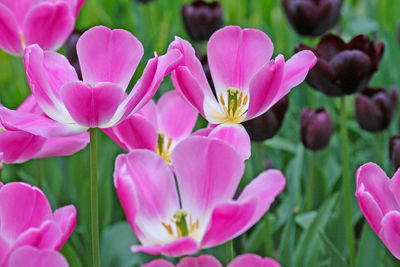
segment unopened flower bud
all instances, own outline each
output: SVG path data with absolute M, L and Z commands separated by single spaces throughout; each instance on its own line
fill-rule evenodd
M 389 142 L 389 156 L 392 166 L 395 171 L 400 167 L 400 136 L 392 136 Z

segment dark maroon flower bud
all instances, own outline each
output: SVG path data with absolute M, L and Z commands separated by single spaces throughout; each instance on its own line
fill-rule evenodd
M 396 88 L 392 88 L 392 89 L 389 95 L 384 88 L 372 88 L 368 87 L 362 91 L 358 94 L 355 100 L 355 116 L 358 123 L 361 128 L 367 131 L 374 132 L 378 132 L 386 129 L 390 124 L 394 116 L 396 110 L 398 98 L 398 93 Z
M 327 95 L 332 97 L 352 94 L 363 90 L 368 84 L 373 74 L 377 71 L 379 62 L 382 58 L 384 51 L 384 45 L 382 42 L 375 45 L 366 35 L 359 35 L 353 38 L 350 42 L 346 43 L 338 36 L 331 34 L 326 34 L 320 41 L 316 49 L 312 49 L 303 44 L 296 45 L 296 52 L 308 49 L 314 52 L 318 59 L 316 66 L 310 71 L 306 79 L 309 84 L 317 90 L 322 92 Z
M 336 25 L 340 18 L 341 9 L 343 0 L 283 0 L 282 2 L 285 13 L 290 23 L 296 32 L 302 35 L 313 36 L 317 36 L 321 35 Z
M 266 140 L 275 136 L 281 127 L 287 110 L 289 105 L 289 100 L 288 95 L 279 101 L 270 109 L 266 113 L 248 121 L 244 121 L 243 125 L 246 129 L 252 141 L 260 142 Z
M 206 2 L 201 0 L 197 0 L 189 4 L 183 4 L 181 11 L 183 22 L 185 29 L 190 38 L 194 41 L 207 41 L 213 33 L 217 30 L 222 27 L 223 23 L 223 17 L 221 5 L 217 1 L 211 2 Z
M 82 80 L 82 77 L 81 70 L 77 54 L 76 47 L 78 41 L 80 37 L 83 33 L 83 31 L 75 30 L 74 30 L 69 37 L 66 42 L 66 56 L 70 63 L 75 69 L 78 75 L 78 78 Z
M 400 167 L 400 136 L 392 136 L 389 142 L 389 156 L 393 169 L 396 170 Z
M 300 131 L 301 141 L 303 142 L 304 146 L 311 150 L 315 151 L 320 150 L 326 147 L 330 140 L 332 134 L 334 130 L 334 125 L 330 116 L 329 112 L 324 108 L 319 108 L 314 110 L 305 106 L 302 111 L 300 118 Z

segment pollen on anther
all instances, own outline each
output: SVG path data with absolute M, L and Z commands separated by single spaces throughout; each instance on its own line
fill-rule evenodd
M 225 102 L 223 98 L 223 93 L 221 93 L 220 96 L 220 100 L 222 105 L 225 106 Z
M 247 103 L 248 99 L 248 95 L 246 95 L 244 99 L 243 103 L 244 107 Z

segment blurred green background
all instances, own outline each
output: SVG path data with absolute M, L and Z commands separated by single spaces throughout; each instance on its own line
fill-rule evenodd
M 304 83 L 290 92 L 290 107 L 282 128 L 278 135 L 262 144 L 263 154 L 271 160 L 275 167 L 283 171 L 287 179 L 287 187 L 273 205 L 269 212 L 273 231 L 275 256 L 284 267 L 345 266 L 344 260 L 347 254 L 341 186 L 339 122 L 339 99 L 329 98 L 311 89 Z M 24 164 L 5 166 L 3 172 L 5 182 L 19 180 L 37 184 L 40 176 L 43 182 L 42 188 L 54 208 L 73 203 L 78 209 L 78 223 L 73 234 L 62 251 L 72 267 L 90 266 L 90 234 L 87 230 L 90 224 L 89 199 L 89 152 L 87 148 L 73 156 L 30 161 Z M 175 35 L 188 39 L 181 21 L 180 6 L 187 1 L 177 0 L 157 0 L 145 5 L 132 0 L 86 0 L 79 17 L 76 28 L 83 30 L 98 25 L 126 29 L 135 35 L 142 43 L 145 49 L 145 54 L 132 80 L 132 84 L 139 78 L 147 61 L 154 53 L 163 54 Z M 387 0 L 345 1 L 341 21 L 333 32 L 339 33 L 347 41 L 357 34 L 365 33 L 377 41 L 383 41 L 386 46 L 385 55 L 370 85 L 390 87 L 400 85 L 400 49 L 397 37 L 397 26 L 399 21 L 400 1 Z M 123 151 L 103 134 L 100 136 L 99 161 L 99 183 L 102 266 L 139 266 L 155 257 L 142 254 L 132 254 L 128 247 L 137 242 L 129 226 L 126 222 L 112 183 L 112 176 L 115 157 Z M 222 0 L 225 26 L 230 24 L 260 29 L 267 33 L 274 43 L 274 55 L 281 53 L 287 58 L 292 56 L 295 45 L 301 41 L 314 47 L 319 39 L 301 38 L 289 26 L 279 0 Z M 323 106 L 329 110 L 335 122 L 336 129 L 329 147 L 317 154 L 316 184 L 314 208 L 312 212 L 304 212 L 305 186 L 309 172 L 310 152 L 305 149 L 299 139 L 299 114 L 304 106 L 318 107 Z M 362 131 L 354 120 L 353 108 L 348 109 L 351 163 L 350 167 L 352 179 L 359 165 L 369 161 L 378 162 L 390 177 L 393 173 L 388 158 L 388 137 L 398 134 L 397 115 L 389 130 L 377 135 Z M 354 196 L 353 201 L 353 222 L 356 228 L 357 246 L 357 266 L 367 267 L 400 266 L 383 245 L 362 216 Z M 21 58 L 13 58 L 0 50 L 0 99 L 2 104 L 10 108 L 16 108 L 30 93 L 26 80 Z M 234 246 L 236 254 L 253 253 L 265 255 L 264 219 L 247 233 L 235 239 Z M 258 158 L 257 148 L 254 144 L 253 156 L 248 162 L 241 187 L 262 171 L 260 164 L 265 158 Z M 200 252 L 213 254 L 225 263 L 225 249 L 220 247 Z M 168 77 L 162 84 L 155 98 L 173 87 Z M 354 95 L 346 98 L 349 106 L 354 107 Z M 198 127 L 205 126 L 204 120 L 199 119 Z

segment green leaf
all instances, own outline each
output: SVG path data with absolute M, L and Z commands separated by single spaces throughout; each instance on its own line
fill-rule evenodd
M 73 248 L 67 242 L 63 247 L 61 251 L 62 254 L 64 255 L 68 262 L 70 266 L 78 267 L 82 267 L 83 266 L 77 254 Z
M 345 260 L 341 254 L 341 253 L 336 247 L 322 231 L 319 231 L 320 236 L 328 248 L 332 257 L 333 258 L 341 264 L 337 266 L 345 267 L 349 265 L 347 263 Z
M 364 223 L 364 224 L 360 241 L 357 255 L 356 260 L 356 267 L 374 267 L 378 266 L 383 261 L 384 253 L 385 249 L 381 241 L 377 236 L 375 232 L 373 231 L 368 223 Z

